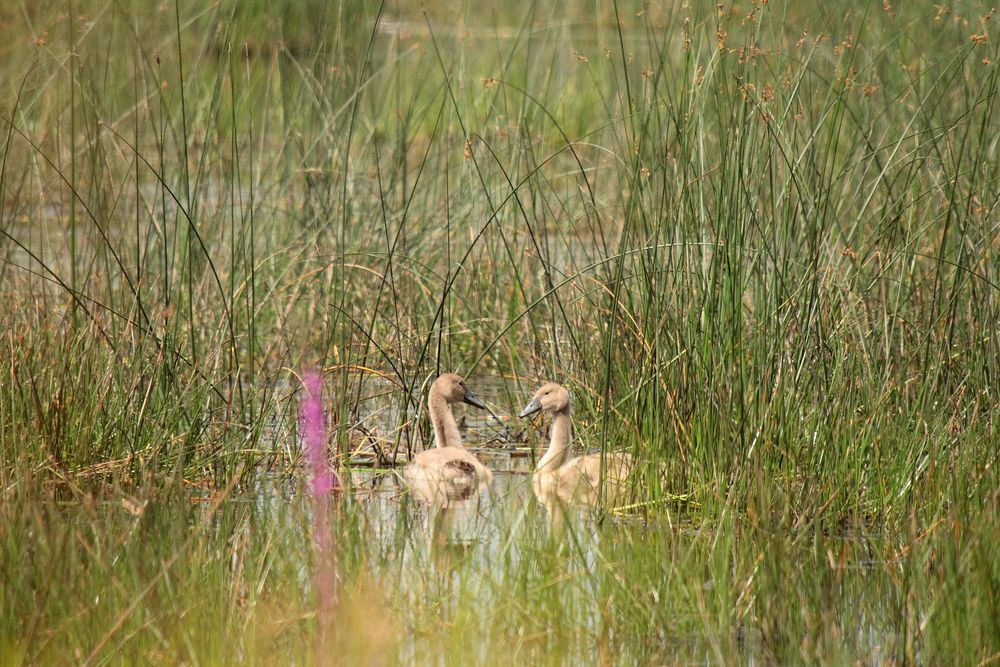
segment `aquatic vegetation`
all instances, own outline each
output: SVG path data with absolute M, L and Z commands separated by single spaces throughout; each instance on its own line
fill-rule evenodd
M 383 3 L 271 0 L 71 1 L 0 4 L 0 561 L 0 662 L 18 663 L 556 662 L 985 663 L 998 659 L 998 590 L 1000 303 L 997 18 L 988 4 L 864 2 L 609 3 Z M 538 504 L 529 478 L 547 438 L 543 428 L 512 419 L 541 381 L 553 379 L 573 392 L 574 455 L 625 450 L 638 463 L 629 499 L 588 509 Z M 502 423 L 470 411 L 455 418 L 465 444 L 494 472 L 490 490 L 439 512 L 416 501 L 398 479 L 404 465 L 434 439 L 424 397 L 433 378 L 455 369 L 471 380 Z

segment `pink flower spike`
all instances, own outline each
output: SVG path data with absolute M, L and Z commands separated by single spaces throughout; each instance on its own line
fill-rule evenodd
M 327 435 L 326 420 L 322 404 L 323 380 L 321 373 L 310 370 L 303 374 L 304 390 L 300 405 L 300 420 L 305 446 L 305 455 L 311 478 L 311 492 L 314 497 L 324 496 L 339 487 L 339 481 L 330 470 L 326 460 L 326 445 Z
M 317 656 L 330 656 L 330 644 L 337 601 L 338 577 L 329 516 L 329 493 L 339 488 L 339 480 L 329 467 L 326 458 L 327 426 L 322 402 L 323 380 L 320 372 L 310 370 L 303 373 L 303 391 L 300 404 L 300 425 L 305 445 L 305 456 L 310 472 L 310 490 L 313 500 L 313 533 L 317 557 L 314 579 L 319 605 L 318 613 L 319 629 L 317 637 Z

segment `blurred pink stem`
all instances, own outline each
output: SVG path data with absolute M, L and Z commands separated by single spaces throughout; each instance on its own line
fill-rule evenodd
M 326 459 L 327 427 L 322 403 L 323 377 L 318 371 L 306 371 L 303 377 L 304 390 L 300 406 L 300 423 L 303 431 L 306 461 L 310 472 L 310 491 L 314 504 L 314 521 L 313 532 L 317 555 L 315 585 L 319 600 L 319 631 L 317 651 L 317 663 L 324 664 L 334 657 L 331 651 L 330 640 L 337 597 L 337 574 L 333 551 L 329 511 L 329 493 L 339 489 L 339 480 L 331 471 Z

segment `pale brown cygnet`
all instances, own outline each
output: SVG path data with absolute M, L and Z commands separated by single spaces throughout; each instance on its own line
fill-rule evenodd
M 403 472 L 405 480 L 416 497 L 426 501 L 441 504 L 470 497 L 489 484 L 492 478 L 491 471 L 463 447 L 459 430 L 450 406 L 456 403 L 466 403 L 482 409 L 486 407 L 469 387 L 461 376 L 449 373 L 440 375 L 432 384 L 428 396 L 428 410 L 433 428 L 436 447 L 425 451 L 416 456 Z
M 572 430 L 570 394 L 564 387 L 555 383 L 547 383 L 538 389 L 531 400 L 518 415 L 523 418 L 545 411 L 552 415 L 549 447 L 537 464 L 533 479 L 533 486 L 539 498 L 550 499 L 554 496 L 563 501 L 587 504 L 597 504 L 602 478 L 602 462 L 600 454 L 591 454 L 568 459 Z M 606 453 L 603 462 L 603 479 L 606 498 L 614 499 L 622 491 L 626 480 L 634 465 L 632 457 L 626 453 Z

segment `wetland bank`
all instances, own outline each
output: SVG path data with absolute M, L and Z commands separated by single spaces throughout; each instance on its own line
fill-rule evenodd
M 989 3 L 791 2 L 683 3 L 424 3 L 73 0 L 0 6 L 0 663 L 493 664 L 992 664 L 1000 660 L 1000 480 L 997 473 L 1000 280 L 996 18 Z M 538 386 L 551 379 L 572 392 L 575 453 L 627 451 L 639 462 L 628 501 L 591 508 L 539 504 L 529 474 L 547 440 L 543 425 L 514 418 Z M 453 370 L 462 374 L 496 416 L 456 408 L 463 439 L 494 474 L 488 490 L 442 510 L 407 493 L 400 466 L 433 441 L 425 400 L 431 380 Z M 302 373 L 322 368 L 328 453 L 341 485 L 323 506 L 311 492 L 299 419 Z

